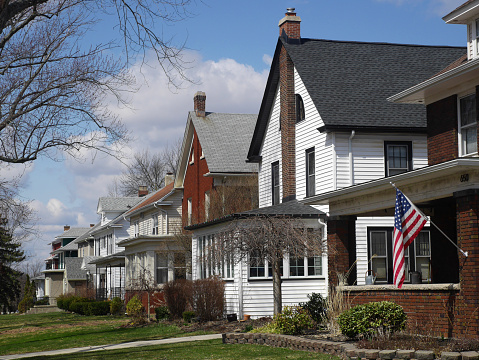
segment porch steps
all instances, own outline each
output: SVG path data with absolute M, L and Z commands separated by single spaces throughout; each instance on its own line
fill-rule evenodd
M 35 306 L 27 311 L 26 310 L 26 314 L 35 314 L 46 313 L 57 312 L 64 311 L 60 309 L 55 305 L 35 305 Z

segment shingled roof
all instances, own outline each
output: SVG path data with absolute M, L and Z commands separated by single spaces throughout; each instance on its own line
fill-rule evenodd
M 337 41 L 303 38 L 295 43 L 289 43 L 281 37 L 278 41 L 248 156 L 250 160 L 258 155 L 274 101 L 275 94 L 279 83 L 279 53 L 282 46 L 287 50 L 323 122 L 320 131 L 362 130 L 373 131 L 426 131 L 426 108 L 421 105 L 412 105 L 394 104 L 387 101 L 388 97 L 425 80 L 431 77 L 462 56 L 467 50 L 463 47 L 407 45 L 401 44 Z
M 98 204 L 98 211 L 126 211 L 130 209 L 130 208 L 134 206 L 144 198 L 141 197 L 100 197 Z
M 198 117 L 194 111 L 190 111 L 189 115 L 197 134 L 204 154 L 207 162 L 210 173 L 252 173 L 258 171 L 256 164 L 250 164 L 245 162 L 248 148 L 257 118 L 256 114 L 237 114 L 206 112 L 206 117 Z

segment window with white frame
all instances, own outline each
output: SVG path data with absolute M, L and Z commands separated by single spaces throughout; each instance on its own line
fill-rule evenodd
M 412 170 L 412 142 L 397 142 L 387 141 L 384 143 L 385 163 L 385 168 L 386 176 L 391 176 L 403 173 Z
M 185 253 L 174 253 L 174 280 L 182 279 L 186 279 L 186 257 Z
M 381 283 L 393 283 L 393 257 L 392 240 L 393 228 L 368 228 L 368 271 L 372 270 L 375 277 L 376 275 L 376 282 Z M 410 271 L 416 271 L 421 272 L 423 282 L 430 282 L 431 278 L 431 271 L 430 267 L 431 259 L 431 254 L 430 233 L 428 229 L 423 229 L 409 247 L 404 251 L 405 263 L 405 282 L 410 282 Z
M 475 27 L 474 36 L 474 40 L 476 51 L 476 55 L 479 55 L 479 19 L 477 19 L 474 21 Z
M 219 254 L 220 249 L 218 249 L 214 246 L 217 240 L 214 235 L 205 235 L 203 236 L 199 236 L 197 242 L 197 256 L 198 274 L 199 278 L 204 279 L 213 276 L 220 276 L 225 279 L 234 278 L 234 258 L 233 254 L 227 254 L 223 255 Z
M 187 201 L 187 217 L 188 225 L 191 225 L 192 221 L 192 198 L 188 198 Z
M 159 233 L 159 228 L 158 219 L 159 215 L 160 214 L 156 213 L 152 215 L 152 234 L 154 235 L 158 235 Z
M 279 175 L 279 161 L 277 161 L 271 164 L 271 173 L 272 193 L 272 205 L 275 205 L 280 203 L 280 196 Z
M 322 259 L 320 256 L 308 257 L 297 257 L 289 256 L 289 277 L 299 277 L 322 276 Z
M 314 146 L 313 148 L 307 149 L 306 152 L 306 195 L 307 197 L 315 195 L 315 151 Z
M 208 221 L 209 219 L 210 200 L 210 191 L 206 191 L 205 194 L 204 202 L 205 210 L 205 220 Z
M 156 280 L 157 284 L 163 284 L 168 282 L 168 254 L 166 253 L 156 253 Z
M 139 235 L 139 222 L 137 219 L 134 223 L 134 237 L 138 237 Z
M 252 278 L 265 277 L 265 261 L 263 257 L 261 256 L 259 251 L 252 251 L 249 255 L 249 277 Z
M 466 155 L 473 154 L 477 152 L 477 129 L 476 106 L 476 97 L 475 93 L 470 95 L 466 96 L 459 99 L 459 128 L 461 152 L 461 155 Z

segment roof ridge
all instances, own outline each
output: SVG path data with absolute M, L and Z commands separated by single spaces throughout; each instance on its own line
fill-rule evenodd
M 350 43 L 378 45 L 396 46 L 417 47 L 445 48 L 457 48 L 459 49 L 466 48 L 466 46 L 442 45 L 414 44 L 400 43 L 378 42 L 370 41 L 348 40 L 337 40 L 327 39 L 305 38 L 301 38 L 301 44 L 304 40 L 311 41 L 320 41 L 324 42 L 345 43 Z M 294 44 L 287 44 L 290 45 L 296 45 Z

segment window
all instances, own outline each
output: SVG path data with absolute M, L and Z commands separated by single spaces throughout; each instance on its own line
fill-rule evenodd
M 249 260 L 249 278 L 265 277 L 265 261 L 260 255 L 259 251 L 253 251 L 250 253 Z
M 194 164 L 194 149 L 192 146 L 191 150 L 190 159 L 190 165 Z
M 138 220 L 134 222 L 134 237 L 138 237 L 139 235 L 139 222 Z
M 159 229 L 158 218 L 159 214 L 157 213 L 153 215 L 152 216 L 152 234 L 154 235 L 158 235 L 159 233 Z
M 186 255 L 183 253 L 175 253 L 174 256 L 174 280 L 182 279 L 186 279 Z
M 187 217 L 188 225 L 191 225 L 192 221 L 192 198 L 188 198 L 187 201 Z
M 311 149 L 306 150 L 306 197 L 310 196 L 315 195 L 315 152 L 314 148 L 309 148 Z
M 156 253 L 156 280 L 157 284 L 163 284 L 168 282 L 168 255 L 164 253 Z
M 393 257 L 392 238 L 393 228 L 379 228 L 377 229 L 368 229 L 368 269 L 373 270 L 376 277 L 376 282 L 383 283 L 393 283 Z M 404 251 L 405 261 L 405 282 L 410 282 L 410 271 L 418 271 L 422 273 L 422 282 L 427 282 L 431 280 L 430 271 L 431 248 L 430 241 L 430 231 L 423 229 L 410 246 Z
M 298 94 L 295 95 L 296 103 L 296 122 L 299 122 L 305 119 L 305 112 L 304 105 L 302 97 Z
M 476 54 L 479 54 L 479 19 L 476 19 L 475 22 L 475 40 L 476 50 Z
M 478 152 L 477 151 L 477 131 L 476 108 L 476 94 L 471 94 L 471 95 L 461 98 L 459 102 L 460 112 L 460 135 L 461 151 L 461 155 L 466 155 Z
M 279 176 L 279 161 L 272 163 L 272 174 L 271 178 L 272 186 L 272 205 L 275 205 L 280 203 L 280 197 Z
M 204 204 L 205 208 L 205 220 L 208 221 L 209 219 L 210 200 L 210 191 L 206 191 L 205 194 Z
M 412 170 L 412 142 L 385 142 L 385 164 L 386 176 L 391 176 L 406 172 Z

